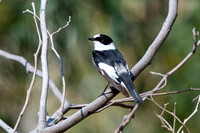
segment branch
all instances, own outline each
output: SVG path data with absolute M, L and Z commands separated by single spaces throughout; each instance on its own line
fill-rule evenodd
M 168 71 L 164 77 L 163 75 L 163 77 L 157 85 L 152 91 L 152 92 L 150 93 L 155 92 L 161 89 L 161 87 L 160 87 L 167 78 L 180 68 L 192 57 L 192 54 L 193 56 L 196 50 L 200 44 L 200 40 L 199 39 L 198 43 L 197 40 L 194 40 L 194 42 L 197 42 L 197 43 L 194 43 L 193 47 L 190 53 L 176 66 L 171 70 L 169 72 Z M 193 36 L 195 36 L 194 32 L 195 33 L 196 33 L 195 30 L 195 28 L 193 28 L 192 32 L 193 30 Z
M 160 114 L 159 116 L 156 112 L 156 116 L 159 118 L 163 125 L 161 126 L 163 127 L 169 130 L 169 131 L 173 131 L 172 127 L 171 126 L 167 121 L 168 120 L 164 119 Z
M 147 99 L 153 102 L 154 104 L 155 102 L 155 106 L 156 105 L 161 109 L 174 117 L 174 119 L 175 119 L 182 125 L 183 125 L 188 132 L 189 133 L 190 133 L 190 131 L 185 125 L 174 113 L 167 110 L 160 105 L 155 101 L 154 100 L 152 96 L 151 98 Z
M 173 125 L 173 132 L 175 133 L 176 120 L 175 116 L 174 118 Z M 176 101 L 174 104 L 174 113 L 176 116 Z
M 34 73 L 34 68 L 24 57 L 12 54 L 9 53 L 2 50 L 0 50 L 0 56 L 1 56 L 10 60 L 13 60 L 20 63 L 21 64 L 25 67 L 26 67 L 26 71 L 29 72 Z M 56 97 L 61 103 L 62 101 L 62 95 L 57 87 L 51 78 L 49 78 L 49 85 L 52 91 Z M 42 78 L 42 74 L 43 75 L 41 71 L 39 70 L 37 70 L 36 73 L 36 75 Z M 70 104 L 66 99 L 65 103 L 67 106 L 67 101 L 69 105 Z
M 185 125 L 186 124 L 189 119 L 190 121 L 190 118 L 194 116 L 198 111 L 198 109 L 200 102 L 200 96 L 199 94 L 198 99 L 195 109 L 189 117 L 184 120 L 183 125 L 182 124 L 181 126 L 177 132 L 178 133 L 180 132 L 183 127 L 184 124 Z
M 187 89 L 176 91 L 167 92 L 157 93 L 152 94 L 152 96 L 159 96 L 173 94 L 177 94 L 189 91 L 200 91 L 200 88 L 190 88 L 188 89 Z
M 15 131 L 3 121 L 0 119 L 0 127 L 1 127 L 6 131 L 9 133 L 15 133 L 17 132 L 13 132 Z
M 111 87 L 104 93 L 106 94 L 102 95 L 92 102 L 86 106 L 82 108 L 82 109 L 73 114 L 66 119 L 55 125 L 50 127 L 48 127 L 40 131 L 40 133 L 44 133 L 48 132 L 49 133 L 58 132 L 62 132 L 67 130 L 81 121 L 97 111 L 98 109 L 102 107 L 110 100 L 116 95 L 119 93 L 116 89 L 113 89 L 113 87 Z
M 131 70 L 132 74 L 133 72 L 134 78 L 135 78 L 150 64 L 154 57 L 156 53 L 163 44 L 165 40 L 168 36 L 173 25 L 176 19 L 178 10 L 178 0 L 169 0 L 169 6 L 167 18 L 165 20 L 161 29 L 159 33 L 153 42 L 149 47 L 144 56 L 140 60 Z
M 63 71 L 63 64 L 61 56 L 59 55 L 54 46 L 53 36 L 59 32 L 61 32 L 59 31 L 67 27 L 69 24 L 71 20 L 71 16 L 69 16 L 69 20 L 68 21 L 64 26 L 60 28 L 56 31 L 51 34 L 49 33 L 51 32 L 47 31 L 50 38 L 51 46 L 52 49 L 59 60 L 60 62 L 60 72 L 63 84 L 63 94 L 62 98 L 61 109 L 62 113 L 64 113 L 65 108 L 64 104 L 65 106 L 65 96 L 66 90 L 65 79 Z
M 46 9 L 47 0 L 41 0 L 40 15 L 40 25 L 42 36 L 42 45 L 41 60 L 43 76 L 42 89 L 40 101 L 39 118 L 38 124 L 37 128 L 40 129 L 44 129 L 46 126 L 46 105 L 47 101 L 48 87 L 49 77 L 47 61 L 47 56 L 48 44 L 48 40 L 46 24 L 46 19 L 45 15 Z
M 50 39 L 51 45 L 53 47 L 51 47 L 53 51 L 59 60 L 60 64 L 60 72 L 63 84 L 63 92 L 61 105 L 61 109 L 57 109 L 59 110 L 54 113 L 55 114 L 57 115 L 53 115 L 50 119 L 52 119 L 53 116 L 53 119 L 57 117 L 61 117 L 59 116 L 62 115 L 66 112 L 67 112 L 70 106 L 70 104 L 67 100 L 66 98 L 65 100 L 65 90 L 66 92 L 65 88 L 66 88 L 64 75 L 63 70 L 63 65 L 61 56 L 59 55 L 54 46 L 53 36 L 59 32 L 63 29 L 67 27 L 71 21 L 71 16 L 69 16 L 69 19 L 65 25 L 61 27 L 56 31 L 51 34 L 47 29 L 47 33 L 48 33 Z M 35 14 L 31 11 L 27 9 L 26 11 L 23 11 L 23 13 L 27 13 L 27 12 L 34 15 Z M 40 21 L 40 19 L 36 14 L 36 18 Z M 60 97 L 59 98 L 60 100 Z
M 165 20 L 161 29 L 159 33 L 153 42 L 149 47 L 144 56 L 140 60 L 131 70 L 131 71 L 133 75 L 133 80 L 150 64 L 154 57 L 156 53 L 162 45 L 169 34 L 173 24 L 174 24 L 175 20 L 177 16 L 178 6 L 178 0 L 169 0 L 169 6 L 167 18 Z M 123 128 L 129 123 L 126 121 L 130 121 L 128 116 L 127 120 L 124 120 L 127 122 L 124 126 Z M 122 131 L 117 129 L 116 131 Z M 130 115 L 132 113 L 131 111 Z M 143 100 L 145 100 L 144 98 Z
M 42 43 L 42 42 L 39 29 L 38 26 L 37 21 L 35 15 L 36 17 L 35 4 L 36 3 L 32 2 L 33 12 L 34 10 L 34 16 L 33 16 L 35 23 L 36 27 L 39 40 L 38 48 L 35 54 L 34 55 L 35 65 L 33 75 L 32 80 L 30 84 L 28 91 L 27 89 L 27 94 L 25 103 L 19 116 L 15 125 L 14 129 L 13 133 L 14 132 L 16 131 L 21 120 L 23 115 L 24 115 L 24 113 L 29 103 L 29 101 L 30 97 L 34 82 L 35 82 L 36 73 L 37 69 L 37 60 L 38 56 Z
M 117 127 L 117 131 L 116 129 L 115 133 L 119 133 L 122 132 L 126 125 L 130 122 L 131 118 L 133 118 L 133 116 L 135 112 L 139 106 L 139 104 L 136 104 L 132 110 L 127 117 L 126 116 L 122 123 L 119 127 L 118 129 Z

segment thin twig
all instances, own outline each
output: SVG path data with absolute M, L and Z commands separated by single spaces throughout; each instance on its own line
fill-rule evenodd
M 158 106 L 158 107 L 166 112 L 171 115 L 182 125 L 184 126 L 182 127 L 186 127 L 185 128 L 188 132 L 189 133 L 190 133 L 190 131 L 184 123 L 172 112 L 169 111 L 164 108 L 155 101 L 154 101 L 153 97 L 147 99 L 151 101 L 154 103 L 156 103 L 154 104 Z
M 154 96 L 160 96 L 167 95 L 176 94 L 192 91 L 200 91 L 200 88 L 190 88 L 186 89 L 177 91 L 164 92 L 160 93 L 154 93 L 150 95 L 150 94 L 148 90 L 148 92 L 145 92 L 139 95 L 142 97 L 142 98 L 151 96 L 151 95 Z M 113 103 L 117 103 L 132 102 L 133 100 L 133 98 L 129 97 L 130 98 L 125 98 L 113 100 L 112 100 L 107 104 Z M 114 104 L 109 105 L 111 106 Z M 79 106 L 81 106 L 80 104 Z M 84 107 L 84 104 L 83 105 Z
M 161 126 L 169 130 L 170 131 L 172 131 L 173 130 L 171 126 L 166 119 L 165 119 L 160 115 L 156 114 L 157 117 L 159 118 L 163 125 Z
M 71 23 L 71 16 L 69 16 L 69 19 L 65 25 L 61 27 L 56 31 L 51 34 L 51 36 L 55 36 L 53 35 L 56 34 L 59 32 L 61 32 L 59 31 L 67 27 L 68 26 L 69 26 L 70 21 Z
M 188 89 L 187 89 L 176 91 L 167 92 L 157 93 L 152 94 L 152 96 L 160 96 L 172 94 L 177 94 L 189 91 L 200 91 L 200 88 L 190 88 Z
M 115 131 L 115 133 L 118 133 L 122 131 L 126 125 L 130 122 L 131 118 L 133 118 L 133 116 L 135 112 L 139 106 L 139 104 L 136 104 L 127 117 L 122 123 L 119 128 L 118 127 Z
M 30 14 L 34 15 L 34 13 L 28 9 L 27 9 L 21 13 L 32 13 Z M 38 17 L 36 14 L 36 18 L 40 21 L 39 15 Z
M 31 82 L 28 91 L 27 89 L 27 94 L 25 103 L 22 109 L 21 113 L 20 113 L 14 128 L 14 132 L 13 130 L 14 133 L 17 129 L 21 120 L 23 115 L 24 115 L 26 109 L 29 103 L 31 93 L 35 80 L 37 68 L 37 64 L 38 60 L 37 62 L 38 55 L 40 51 L 42 43 L 42 42 L 39 29 L 36 18 L 35 4 L 36 3 L 32 2 L 33 12 L 34 12 L 34 16 L 33 16 L 36 27 L 39 40 L 39 42 L 37 50 L 34 55 L 35 65 L 33 74 Z
M 200 94 L 198 97 L 198 100 L 195 108 L 193 112 L 192 111 L 192 115 L 191 113 L 190 116 L 184 120 L 183 125 L 182 124 L 181 126 L 177 132 L 178 133 L 180 132 L 183 127 L 184 124 L 185 125 L 188 121 L 189 120 L 198 112 L 198 108 L 200 103 Z
M 194 44 L 192 49 L 190 53 L 176 66 L 171 70 L 168 72 L 166 74 L 160 81 L 157 85 L 151 92 L 151 93 L 154 92 L 155 92 L 161 89 L 161 87 L 160 87 L 166 79 L 180 68 L 190 59 L 195 52 L 193 51 L 196 51 L 197 47 L 200 45 L 200 41 L 198 41 L 198 42 Z M 194 27 L 193 30 L 194 32 Z
M 173 125 L 173 133 L 175 133 L 176 120 L 175 116 L 174 118 Z M 174 113 L 176 116 L 176 101 L 174 104 Z
M 162 117 L 165 111 L 163 109 L 160 115 L 160 117 Z M 164 104 L 164 107 L 162 108 L 166 109 L 166 108 L 169 103 Z M 160 119 L 162 124 L 163 124 L 164 127 L 165 123 L 161 120 L 163 119 Z M 157 114 L 156 113 L 156 115 L 157 115 Z
M 63 114 L 65 109 L 65 107 L 64 109 L 65 101 L 66 87 L 64 74 L 63 71 L 63 64 L 61 56 L 59 55 L 54 46 L 53 36 L 57 33 L 61 31 L 59 30 L 61 30 L 67 27 L 69 24 L 71 20 L 71 16 L 69 16 L 69 19 L 67 23 L 62 27 L 61 27 L 56 31 L 51 34 L 49 33 L 51 32 L 47 31 L 50 38 L 51 46 L 52 49 L 59 60 L 60 62 L 60 72 L 63 84 L 63 91 L 62 100 L 61 107 Z
M 159 90 L 163 88 L 167 85 L 167 79 L 165 75 L 160 73 L 150 71 L 151 74 L 162 76 L 164 80 L 164 83 L 162 83 L 163 85 L 158 88 Z

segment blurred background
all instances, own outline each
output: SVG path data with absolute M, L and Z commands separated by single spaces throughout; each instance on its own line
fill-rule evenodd
M 62 57 L 64 65 L 64 72 L 66 80 L 67 90 L 67 97 L 70 102 L 77 104 L 90 103 L 101 94 L 106 84 L 105 79 L 99 75 L 92 65 L 91 58 L 91 54 L 93 50 L 93 44 L 87 38 L 99 33 L 107 34 L 113 39 L 116 46 L 124 56 L 130 68 L 139 61 L 158 33 L 166 17 L 168 10 L 168 1 L 152 0 L 84 0 L 84 2 L 80 0 L 48 0 L 46 17 L 48 29 L 51 33 L 67 23 L 69 16 L 72 16 L 71 21 L 69 26 L 54 36 L 54 40 L 55 46 L 58 52 Z M 150 70 L 164 74 L 174 67 L 189 53 L 193 46 L 193 40 L 192 31 L 193 27 L 200 30 L 200 19 L 199 15 L 200 9 L 200 0 L 179 0 L 178 16 L 169 36 L 156 55 L 150 66 L 143 71 L 134 82 L 136 87 L 140 93 L 153 89 L 162 77 L 149 74 Z M 15 1 L 2 0 L 0 4 L 0 49 L 4 50 L 10 53 L 23 56 L 33 65 L 34 61 L 33 55 L 38 47 L 38 39 L 36 30 L 32 15 L 28 13 L 23 14 L 22 12 L 27 9 L 32 9 L 30 0 L 26 1 L 19 0 Z M 16 62 L 0 57 L 0 118 L 13 128 L 25 101 L 26 93 L 32 78 L 32 74 L 26 75 L 26 70 L 22 65 Z M 118 107 L 110 107 L 102 112 L 91 116 L 78 124 L 68 131 L 72 133 L 92 133 L 113 132 L 120 124 L 124 116 L 129 113 L 129 110 Z M 151 133 L 159 132 L 166 133 L 169 131 L 161 127 L 161 121 L 156 117 L 155 112 L 159 114 L 162 111 L 153 103 L 147 100 L 139 107 L 136 113 L 130 124 L 125 128 L 124 132 Z M 167 85 L 161 92 L 168 91 L 182 90 L 192 87 L 200 87 L 200 76 L 199 72 L 200 68 L 200 63 L 199 59 L 200 53 L 199 48 L 195 55 L 180 69 L 176 73 L 169 77 Z M 174 102 L 178 103 L 176 113 L 182 121 L 192 113 L 196 105 L 196 101 L 192 102 L 195 97 L 199 95 L 199 92 L 188 92 L 175 95 L 154 97 L 157 102 L 162 105 L 169 103 L 166 109 L 173 111 Z M 40 94 L 42 79 L 37 77 L 31 96 L 30 103 L 18 129 L 19 132 L 27 132 L 33 129 L 37 126 Z M 59 71 L 59 62 L 49 45 L 48 59 L 50 75 L 60 90 L 62 90 L 62 83 Z M 192 133 L 196 133 L 200 131 L 200 111 L 186 124 Z M 48 112 L 51 116 L 60 105 L 59 101 L 55 98 L 51 91 L 49 91 L 48 98 Z M 174 118 L 169 115 L 163 115 L 167 120 L 172 123 Z M 36 1 L 37 14 L 39 13 L 40 3 Z M 120 93 L 115 99 L 123 97 Z M 41 71 L 40 57 L 39 59 L 39 68 Z M 75 110 L 70 112 L 66 115 L 72 114 Z M 177 123 L 177 130 L 181 124 Z M 0 128 L 0 133 L 5 131 Z

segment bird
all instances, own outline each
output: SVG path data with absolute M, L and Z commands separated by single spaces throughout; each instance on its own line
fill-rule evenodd
M 136 89 L 132 81 L 132 74 L 128 67 L 128 66 L 124 58 L 120 52 L 116 49 L 113 41 L 108 35 L 102 34 L 97 34 L 90 38 L 87 38 L 94 43 L 94 49 L 92 53 L 92 62 L 94 66 L 101 75 L 107 80 L 107 84 L 103 92 L 103 94 L 109 85 L 110 84 L 115 88 L 121 92 L 125 97 L 129 97 L 128 91 L 130 93 L 133 98 L 134 98 L 135 102 L 139 104 L 143 102 L 142 98 L 141 98 Z

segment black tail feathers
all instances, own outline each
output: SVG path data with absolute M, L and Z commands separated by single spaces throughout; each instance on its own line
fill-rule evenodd
M 124 75 L 122 76 L 123 75 L 119 76 L 121 80 L 124 84 L 129 92 L 132 96 L 134 98 L 135 102 L 139 104 L 143 102 L 142 98 L 140 97 L 131 79 L 132 78 L 128 76 L 130 75 Z
M 133 82 L 131 86 L 132 86 L 131 88 L 127 87 L 128 90 L 133 97 L 135 101 L 135 102 L 139 104 L 143 102 L 142 98 L 140 97 L 134 85 L 133 84 Z

